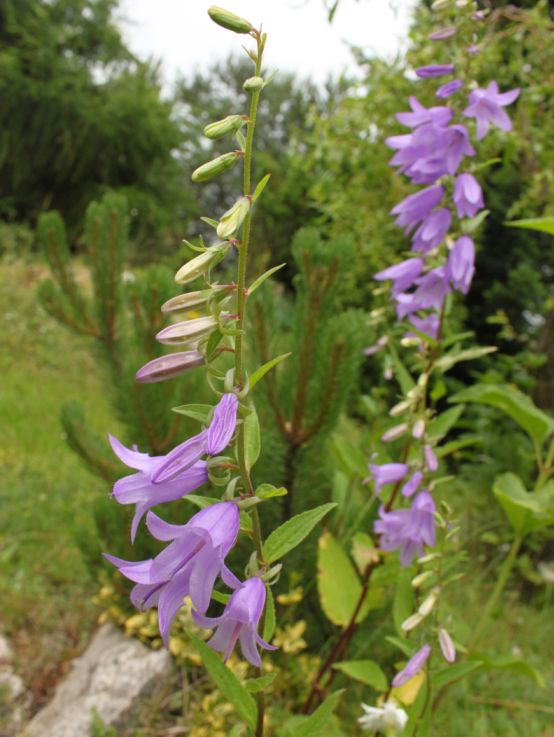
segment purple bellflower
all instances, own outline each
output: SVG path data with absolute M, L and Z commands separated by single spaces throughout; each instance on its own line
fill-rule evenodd
M 177 500 L 204 484 L 208 479 L 205 461 L 196 461 L 184 471 L 179 473 L 163 483 L 153 483 L 152 477 L 158 467 L 164 460 L 164 456 L 152 457 L 147 454 L 128 449 L 114 437 L 110 435 L 109 439 L 114 452 L 125 465 L 137 470 L 137 473 L 126 476 L 116 481 L 113 490 L 113 495 L 120 504 L 135 504 L 136 508 L 131 527 L 131 540 L 134 541 L 139 523 L 146 511 L 161 503 Z
M 421 252 L 425 254 L 432 250 L 442 243 L 449 229 L 452 219 L 451 211 L 448 208 L 444 207 L 433 211 L 425 219 L 414 234 L 412 246 L 412 250 Z
M 440 320 L 437 314 L 432 313 L 424 318 L 421 318 L 415 315 L 410 315 L 409 322 L 420 332 L 435 340 L 437 339 L 439 330 Z
M 415 471 L 408 481 L 407 481 L 402 488 L 402 492 L 403 496 L 408 497 L 412 496 L 419 487 L 423 479 L 423 475 L 421 471 Z
M 482 190 L 478 182 L 472 174 L 466 172 L 459 175 L 455 182 L 453 200 L 456 207 L 457 214 L 460 219 L 466 216 L 472 218 L 476 215 L 478 211 L 484 207 Z
M 390 214 L 397 215 L 396 224 L 400 227 L 406 226 L 411 229 L 424 219 L 443 198 L 445 191 L 441 185 L 436 185 L 424 189 L 418 192 L 408 196 L 393 208 Z
M 404 293 L 400 294 L 396 297 L 397 303 L 397 313 L 399 318 L 403 318 L 411 313 L 431 308 L 440 313 L 445 296 L 451 291 L 449 285 L 447 268 L 440 266 L 427 272 L 424 276 L 416 280 L 417 288 L 412 294 Z
M 228 445 L 235 430 L 236 424 L 238 404 L 238 399 L 236 395 L 232 393 L 225 393 L 215 408 L 212 421 L 208 430 L 207 439 L 207 453 L 212 456 L 221 453 Z
M 278 649 L 264 641 L 257 632 L 258 624 L 264 608 L 266 596 L 266 588 L 264 582 L 258 577 L 253 577 L 248 579 L 238 588 L 234 592 L 226 605 L 222 615 L 214 618 L 204 616 L 193 610 L 192 614 L 194 619 L 202 628 L 217 628 L 216 632 L 207 643 L 212 648 L 223 653 L 225 662 L 229 658 L 238 639 L 244 656 L 253 666 L 261 667 L 261 659 L 256 644 L 269 651 Z
M 186 596 L 190 596 L 195 608 L 202 613 L 207 610 L 216 579 L 219 574 L 227 586 L 236 589 L 242 584 L 224 563 L 225 557 L 235 542 L 239 528 L 239 511 L 234 502 L 229 501 L 211 505 L 197 513 L 184 525 L 173 525 L 164 521 L 150 511 L 147 516 L 147 527 L 155 538 L 162 541 L 169 541 L 169 545 L 153 559 L 136 562 L 127 561 L 105 554 L 106 558 L 117 567 L 122 575 L 136 583 L 130 595 L 132 603 L 141 611 L 157 605 L 160 631 L 164 644 L 168 646 L 171 625 Z
M 370 472 L 370 478 L 374 483 L 376 492 L 379 493 L 382 487 L 387 484 L 396 483 L 400 481 L 408 474 L 409 468 L 405 463 L 389 463 L 380 465 L 372 463 L 368 465 Z
M 415 280 L 422 272 L 424 265 L 423 259 L 419 258 L 411 258 L 387 268 L 375 274 L 374 278 L 380 281 L 393 280 L 392 294 L 395 295 L 408 289 L 412 286 Z
M 411 507 L 387 512 L 382 506 L 379 512 L 380 518 L 374 524 L 375 532 L 381 536 L 380 546 L 383 550 L 390 551 L 401 549 L 401 564 L 408 567 L 414 557 L 423 555 L 424 545 L 435 546 L 435 503 L 427 490 L 422 490 L 415 497 Z
M 453 111 L 446 106 L 432 107 L 428 109 L 423 106 L 414 96 L 410 96 L 409 101 L 412 112 L 399 113 L 395 116 L 399 122 L 407 127 L 414 128 L 426 123 L 433 123 L 439 125 L 447 125 L 453 117 Z
M 474 272 L 475 250 L 473 240 L 468 236 L 461 236 L 456 242 L 450 253 L 448 261 L 447 269 L 449 277 L 455 289 L 461 290 L 464 294 L 468 293 L 473 278 Z
M 491 124 L 505 131 L 509 131 L 513 128 L 510 118 L 502 108 L 514 102 L 520 94 L 519 87 L 504 93 L 499 93 L 498 83 L 492 80 L 485 89 L 481 88 L 472 91 L 469 96 L 469 106 L 463 111 L 466 117 L 475 118 L 477 126 L 476 139 L 480 140 L 485 137 Z
M 426 644 L 410 659 L 402 671 L 399 672 L 392 681 L 392 685 L 394 688 L 398 688 L 419 673 L 425 665 L 431 653 L 431 647 Z

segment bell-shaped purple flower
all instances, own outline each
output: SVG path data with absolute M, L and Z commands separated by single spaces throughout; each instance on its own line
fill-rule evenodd
M 521 93 L 519 87 L 504 93 L 499 93 L 498 83 L 492 80 L 485 89 L 479 88 L 471 92 L 469 96 L 469 105 L 464 111 L 464 116 L 476 119 L 477 128 L 476 137 L 480 141 L 487 133 L 491 124 L 505 131 L 510 131 L 512 127 L 511 119 L 503 109 L 507 105 L 513 103 Z
M 429 65 L 420 67 L 415 70 L 417 76 L 421 78 L 433 78 L 442 76 L 450 74 L 454 72 L 454 65 L 450 64 L 445 64 L 441 65 Z
M 395 295 L 408 289 L 412 286 L 415 280 L 422 272 L 424 265 L 423 259 L 419 258 L 412 258 L 401 262 L 381 271 L 374 275 L 374 279 L 380 281 L 393 280 L 392 294 Z
M 170 480 L 182 473 L 195 464 L 207 451 L 207 439 L 208 431 L 205 430 L 200 433 L 193 436 L 177 446 L 164 457 L 152 474 L 152 481 L 157 484 Z
M 410 229 L 414 227 L 426 217 L 443 198 L 445 190 L 441 185 L 426 187 L 427 188 L 408 196 L 392 209 L 391 214 L 397 215 L 396 224 L 400 227 L 406 226 Z
M 238 639 L 244 656 L 253 666 L 261 667 L 261 659 L 257 649 L 257 644 L 268 651 L 278 649 L 263 640 L 257 632 L 258 624 L 264 608 L 266 596 L 266 588 L 264 583 L 259 577 L 253 577 L 248 579 L 234 592 L 226 605 L 222 615 L 214 618 L 207 617 L 193 611 L 192 615 L 197 624 L 205 628 L 217 628 L 216 632 L 207 643 L 212 648 L 223 653 L 225 662 L 229 658 Z
M 447 269 L 449 278 L 455 288 L 467 294 L 469 290 L 473 277 L 475 269 L 474 265 L 475 257 L 475 250 L 473 240 L 468 236 L 461 236 L 456 242 L 449 255 Z
M 409 101 L 412 112 L 399 113 L 395 116 L 399 122 L 407 127 L 414 128 L 427 123 L 433 123 L 437 125 L 447 125 L 450 121 L 453 115 L 453 111 L 447 106 L 441 106 L 426 108 L 413 96 L 410 96 Z
M 427 490 L 421 490 L 414 499 L 411 509 L 400 509 L 388 512 L 382 506 L 378 513 L 380 517 L 374 524 L 375 531 L 380 537 L 380 545 L 383 550 L 390 551 L 401 549 L 400 561 L 403 566 L 409 566 L 414 556 L 419 556 L 423 555 L 425 545 L 432 547 L 435 543 L 435 505 L 433 499 Z
M 169 545 L 153 559 L 136 562 L 127 561 L 105 554 L 106 558 L 117 567 L 124 576 L 135 583 L 131 596 L 132 603 L 141 610 L 157 606 L 160 633 L 167 648 L 172 623 L 186 596 L 190 596 L 194 606 L 198 611 L 204 613 L 208 608 L 216 579 L 219 574 L 227 586 L 236 589 L 242 584 L 224 563 L 225 557 L 235 542 L 239 528 L 239 511 L 234 502 L 228 501 L 209 506 L 197 513 L 184 525 L 173 525 L 164 521 L 150 511 L 147 516 L 147 526 L 152 535 L 160 541 L 168 541 Z
M 207 435 L 207 451 L 208 455 L 217 455 L 223 451 L 228 445 L 235 430 L 236 424 L 238 404 L 238 399 L 236 395 L 232 393 L 225 393 L 215 408 L 212 420 L 209 427 Z
M 459 175 L 455 182 L 453 199 L 457 212 L 459 218 L 466 217 L 473 218 L 484 205 L 482 190 L 479 183 L 472 174 L 466 172 Z
M 401 319 L 412 313 L 420 310 L 433 309 L 437 312 L 440 312 L 445 297 L 450 291 L 449 280 L 449 276 L 446 268 L 441 266 L 433 269 L 416 281 L 417 285 L 417 289 L 411 294 L 403 293 L 396 296 L 397 306 L 396 308 L 398 317 Z
M 421 252 L 425 254 L 432 250 L 442 243 L 450 227 L 452 216 L 450 210 L 444 207 L 433 211 L 426 217 L 417 230 L 414 235 L 412 245 L 412 250 Z
M 136 508 L 131 527 L 131 540 L 134 541 L 139 523 L 146 511 L 159 504 L 179 499 L 198 488 L 208 480 L 206 465 L 204 461 L 197 461 L 178 474 L 161 483 L 153 483 L 152 478 L 159 466 L 165 460 L 164 456 L 151 457 L 147 454 L 126 448 L 114 437 L 110 435 L 109 439 L 113 450 L 124 464 L 139 471 L 116 481 L 113 490 L 113 495 L 120 504 L 135 504 Z
M 409 470 L 408 464 L 400 463 L 389 463 L 380 465 L 378 464 L 370 463 L 368 466 L 370 473 L 370 478 L 374 483 L 376 492 L 379 493 L 383 485 L 385 485 L 401 481 L 407 474 Z
M 410 659 L 402 671 L 399 672 L 392 681 L 392 685 L 394 688 L 398 688 L 416 675 L 421 671 L 428 659 L 431 653 L 431 647 L 426 644 Z
M 410 478 L 404 485 L 402 488 L 402 494 L 406 497 L 412 496 L 419 487 L 423 479 L 423 475 L 421 471 L 415 471 Z
M 439 332 L 440 320 L 437 314 L 433 313 L 423 318 L 421 318 L 415 315 L 410 315 L 408 319 L 411 324 L 420 332 L 436 340 Z

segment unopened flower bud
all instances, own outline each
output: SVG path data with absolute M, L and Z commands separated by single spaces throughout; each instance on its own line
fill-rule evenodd
M 415 422 L 412 431 L 412 435 L 414 439 L 421 439 L 424 434 L 425 430 L 425 421 L 421 418 Z
M 205 316 L 200 318 L 176 323 L 165 328 L 158 332 L 155 336 L 159 343 L 170 345 L 181 345 L 190 344 L 209 334 L 217 327 L 218 323 L 214 317 L 210 316 Z
M 204 135 L 208 138 L 214 140 L 221 138 L 229 133 L 234 134 L 244 125 L 245 121 L 244 117 L 240 115 L 230 115 L 219 121 L 217 121 L 206 126 L 203 131 Z
M 191 178 L 193 182 L 202 182 L 207 181 L 215 177 L 229 169 L 236 163 L 239 158 L 243 156 L 243 153 L 239 151 L 235 151 L 226 153 L 198 167 L 192 174 Z
M 441 651 L 445 659 L 449 663 L 454 663 L 456 656 L 456 652 L 454 644 L 449 634 L 446 630 L 441 628 L 438 634 L 438 638 Z
M 407 429 L 407 425 L 405 422 L 386 431 L 381 437 L 381 442 L 390 442 L 395 440 L 403 436 Z
M 155 359 L 147 363 L 137 371 L 135 378 L 138 383 L 153 383 L 172 378 L 181 374 L 193 368 L 200 366 L 204 364 L 204 357 L 196 350 L 182 352 L 169 354 Z
M 411 406 L 411 402 L 405 400 L 400 402 L 392 407 L 389 412 L 389 416 L 395 417 L 399 416 L 409 409 Z
M 175 281 L 180 284 L 185 284 L 195 279 L 208 271 L 212 265 L 222 258 L 224 254 L 229 248 L 229 244 L 225 244 L 210 247 L 200 254 L 189 261 L 180 268 L 175 276 Z
M 430 472 L 435 472 L 438 467 L 438 462 L 437 458 L 433 449 L 430 445 L 425 445 L 424 450 L 424 458 L 426 466 Z
M 416 628 L 423 620 L 424 616 L 419 613 L 415 613 L 409 617 L 401 624 L 401 628 L 404 632 L 408 632 Z
M 426 617 L 430 613 L 434 607 L 438 599 L 440 593 L 440 589 L 438 587 L 434 589 L 418 608 L 418 612 L 422 617 Z
M 208 301 L 219 292 L 225 291 L 229 288 L 220 284 L 207 289 L 178 295 L 166 301 L 161 307 L 161 311 L 165 314 L 170 314 L 194 310 L 207 304 Z
M 251 207 L 251 203 L 249 197 L 241 197 L 221 218 L 217 227 L 217 235 L 223 239 L 228 239 L 235 233 L 242 224 Z
M 456 34 L 458 29 L 454 26 L 450 26 L 452 27 L 443 28 L 429 34 L 428 39 L 434 41 L 439 41 L 446 40 L 450 38 Z
M 248 21 L 218 6 L 211 6 L 208 10 L 208 14 L 213 21 L 220 26 L 227 29 L 240 34 L 249 34 L 253 29 L 252 24 Z
M 434 571 L 425 571 L 412 579 L 411 584 L 413 588 L 419 588 L 428 580 L 434 575 Z
M 432 10 L 440 10 L 447 7 L 449 4 L 450 0 L 435 0 L 431 6 Z
M 261 90 L 264 84 L 264 79 L 258 76 L 254 76 L 247 79 L 243 84 L 243 89 L 248 92 L 252 92 L 256 91 Z
M 427 386 L 429 377 L 428 373 L 422 373 L 419 378 L 418 381 L 418 386 L 423 389 Z
M 408 336 L 401 339 L 400 344 L 404 347 L 414 347 L 419 346 L 422 342 L 420 338 L 415 336 L 411 337 L 408 337 Z

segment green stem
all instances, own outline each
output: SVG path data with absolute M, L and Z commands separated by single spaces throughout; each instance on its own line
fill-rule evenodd
M 239 331 L 235 343 L 235 383 L 240 391 L 244 386 L 243 336 L 246 308 L 246 287 L 247 261 L 251 227 L 252 209 L 251 207 L 243 223 L 242 239 L 238 247 L 239 252 L 237 286 L 237 327 Z M 260 90 L 252 92 L 249 120 L 247 127 L 246 143 L 244 155 L 244 196 L 251 197 L 251 180 L 253 141 Z M 245 491 L 253 496 L 254 490 L 246 460 L 244 423 L 239 426 L 237 438 L 237 454 L 241 477 Z M 261 526 L 257 506 L 251 510 L 254 542 L 259 564 L 263 564 L 263 548 Z M 263 737 L 264 727 L 265 697 L 262 690 L 257 696 L 258 713 L 255 737 Z M 261 76 L 261 70 L 263 43 L 260 33 L 256 32 L 257 52 L 255 67 L 255 76 Z M 265 608 L 260 621 L 260 626 L 263 632 L 265 613 Z M 262 675 L 261 667 L 258 675 Z
M 483 611 L 468 647 L 471 652 L 474 649 L 489 622 L 491 615 L 506 584 L 518 554 L 522 541 L 522 536 L 516 536 L 513 542 L 509 552 L 501 568 L 500 573 L 494 588 L 490 595 Z

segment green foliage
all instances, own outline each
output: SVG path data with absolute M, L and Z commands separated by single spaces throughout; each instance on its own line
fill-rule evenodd
M 301 543 L 309 534 L 320 520 L 337 505 L 333 503 L 328 503 L 314 509 L 303 512 L 288 520 L 270 534 L 264 544 L 264 556 L 268 563 L 277 561 Z

